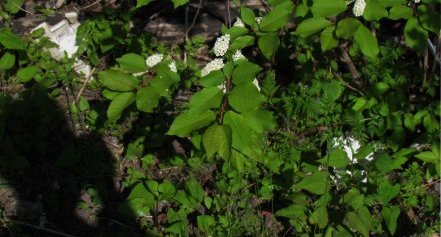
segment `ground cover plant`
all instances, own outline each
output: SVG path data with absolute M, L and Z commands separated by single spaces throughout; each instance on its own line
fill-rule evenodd
M 47 38 L 42 29 L 23 35 L 14 34 L 14 21 L 27 14 L 23 0 L 7 0 L 0 4 L 3 23 L 0 33 L 0 198 L 1 236 L 377 236 L 440 236 L 440 79 L 440 0 L 297 0 L 262 0 L 260 8 L 253 8 L 240 1 L 221 1 L 226 13 L 215 39 L 192 33 L 192 29 L 205 14 L 212 14 L 209 5 L 220 2 L 173 0 L 167 3 L 151 0 L 95 2 L 69 1 L 65 3 L 83 9 L 100 6 L 95 12 L 85 12 L 76 37 L 77 52 L 58 61 L 52 58 L 48 49 L 58 46 Z M 141 28 L 148 12 L 153 12 L 147 21 L 166 13 L 185 21 L 184 44 L 165 44 Z M 92 75 L 86 77 L 72 70 L 77 57 L 92 66 Z M 42 14 L 49 15 L 55 13 L 49 6 L 37 4 L 35 8 Z

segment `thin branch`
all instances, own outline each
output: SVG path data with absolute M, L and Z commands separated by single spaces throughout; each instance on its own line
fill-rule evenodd
M 227 7 L 227 11 L 228 15 L 227 24 L 226 24 L 230 29 L 231 27 L 231 20 L 230 5 L 230 0 L 227 0 L 227 5 L 226 3 Z
M 340 60 L 347 65 L 348 68 L 351 74 L 352 79 L 355 84 L 360 88 L 364 88 L 365 84 L 365 83 L 361 77 L 360 73 L 358 71 L 349 55 L 348 56 L 346 44 L 342 44 L 340 45 L 341 53 Z
M 202 6 L 202 1 L 204 0 L 199 0 L 199 2 L 195 16 L 193 19 L 192 23 L 188 29 L 186 30 L 185 35 L 186 40 L 188 39 L 188 35 L 190 31 L 193 27 L 198 17 L 200 10 Z
M 78 102 L 85 88 L 89 81 L 92 77 L 93 73 L 95 72 L 96 68 L 93 68 L 92 70 L 84 82 L 77 95 L 75 99 L 75 102 Z
M 78 11 L 81 11 L 91 7 L 101 2 L 103 0 L 98 0 L 84 7 L 78 9 Z
M 51 229 L 43 227 L 42 227 L 35 225 L 20 221 L 16 220 L 9 219 L 11 220 L 8 221 L 14 222 L 12 223 L 24 226 L 38 230 L 40 230 L 54 234 L 59 236 L 68 237 L 79 237 L 77 236 L 76 236 L 61 232 Z

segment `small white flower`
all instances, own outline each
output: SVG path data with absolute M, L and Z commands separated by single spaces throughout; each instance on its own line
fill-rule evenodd
M 217 86 L 221 91 L 222 89 L 222 91 L 225 95 L 226 91 L 226 86 L 225 82 Z
M 216 56 L 219 57 L 224 55 L 227 51 L 229 47 L 230 37 L 229 33 L 228 35 L 227 33 L 226 35 L 219 37 L 216 41 L 213 49 Z
M 365 0 L 356 0 L 354 5 L 353 8 L 353 12 L 356 17 L 358 17 L 362 15 L 363 15 L 366 5 L 366 4 Z
M 201 71 L 201 76 L 203 77 L 209 74 L 210 72 L 222 69 L 224 66 L 224 64 L 222 58 L 217 58 L 207 64 Z
M 176 63 L 177 62 L 173 61 L 168 65 L 171 71 L 177 73 L 177 70 Z
M 255 22 L 258 24 L 260 24 L 263 18 L 261 17 L 255 17 Z
M 245 27 L 244 23 L 242 22 L 240 18 L 237 18 L 236 22 L 233 24 L 233 27 Z
M 236 50 L 232 57 L 232 58 L 234 62 L 242 59 L 246 59 L 244 55 L 242 54 L 241 50 Z
M 164 56 L 161 54 L 154 54 L 150 56 L 146 59 L 146 61 L 147 67 L 151 68 L 155 66 L 163 60 Z
M 253 82 L 253 83 L 254 84 L 260 93 L 261 89 L 259 85 L 258 80 L 255 78 Z
M 420 3 L 420 0 L 414 0 L 415 3 Z

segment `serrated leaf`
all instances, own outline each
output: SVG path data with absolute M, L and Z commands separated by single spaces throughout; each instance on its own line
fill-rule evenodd
M 202 139 L 203 144 L 208 157 L 212 157 L 216 153 L 223 158 L 226 159 L 230 158 L 232 140 L 231 135 L 231 128 L 227 125 L 213 125 L 207 129 L 204 133 Z
M 317 224 L 319 228 L 323 229 L 324 228 L 328 225 L 328 213 L 326 207 L 327 206 L 321 206 L 314 210 L 309 219 L 312 225 L 313 224 Z
M 391 206 L 390 208 L 386 206 L 387 207 L 383 207 L 381 214 L 391 235 L 394 235 L 397 225 L 397 221 L 400 214 L 400 208 L 396 206 Z
M 129 92 L 123 92 L 125 93 L 121 93 L 113 99 L 108 108 L 107 112 L 107 116 L 109 121 L 114 121 L 119 119 L 123 111 L 132 104 L 135 100 L 135 93 Z
M 344 0 L 335 0 L 331 1 L 327 0 L 315 0 L 312 5 L 311 10 L 313 14 L 314 17 L 331 17 L 336 16 L 341 13 L 345 11 L 347 8 L 347 6 Z
M 379 49 L 376 37 L 372 35 L 372 34 L 364 25 L 360 25 L 357 31 L 355 32 L 354 37 L 355 42 L 357 43 L 360 48 L 361 52 L 365 55 L 372 58 L 376 58 L 379 52 Z
M 417 158 L 425 162 L 432 163 L 437 163 L 435 162 L 439 161 L 440 157 L 438 157 L 431 151 L 424 151 L 426 152 L 422 152 L 414 156 Z
M 380 183 L 377 190 L 378 195 L 383 202 L 384 205 L 386 205 L 394 198 L 399 194 L 400 190 L 400 185 L 398 184 L 392 186 L 387 180 Z
M 146 67 L 145 59 L 141 56 L 137 54 L 133 53 L 123 55 L 121 58 L 116 59 L 116 60 L 119 64 L 121 69 L 124 71 L 132 73 L 141 72 L 143 72 L 147 70 L 147 65 Z
M 164 182 L 160 184 L 159 185 L 157 189 L 161 194 L 162 199 L 169 199 L 173 198 L 176 193 L 176 189 L 174 185 L 171 183 L 167 181 Z
M 286 1 L 280 4 L 279 4 L 272 9 L 267 15 L 263 17 L 261 22 L 260 25 L 260 29 L 263 31 L 267 32 L 272 31 L 276 31 L 285 26 L 289 19 L 291 14 L 292 13 L 294 8 L 294 4 L 290 1 Z
M 153 112 L 154 109 L 158 106 L 160 95 L 159 95 L 154 87 L 146 86 L 148 87 L 144 87 L 137 91 L 136 96 L 136 102 L 137 108 L 141 111 L 149 113 Z
M 214 112 L 210 111 L 206 111 L 206 112 L 201 114 L 195 115 L 185 114 L 181 114 L 176 117 L 167 133 L 169 135 L 174 135 L 178 136 L 183 137 L 189 136 L 192 132 L 208 125 L 215 120 L 216 116 Z
M 259 151 L 254 147 L 256 140 L 256 134 L 248 126 L 248 122 L 243 116 L 232 111 L 225 112 L 224 120 L 224 124 L 229 125 L 232 131 L 232 147 L 244 154 L 248 156 L 251 156 Z
M 212 225 L 213 227 L 216 223 L 214 217 L 206 215 L 202 215 L 197 217 L 197 224 L 198 228 L 204 232 L 205 233 L 210 233 L 212 230 Z
M 200 114 L 210 109 L 219 107 L 223 97 L 223 94 L 221 90 L 217 87 L 208 87 L 210 88 L 205 88 L 198 92 L 193 95 L 190 100 L 188 107 L 189 109 L 188 114 L 190 114 L 195 115 Z
M 318 32 L 330 25 L 333 23 L 329 21 L 324 18 L 319 17 L 317 18 L 308 18 L 301 22 L 298 26 L 295 32 L 297 34 L 304 38 L 305 38 Z
M 15 55 L 8 52 L 5 52 L 1 58 L 0 59 L 0 70 L 7 70 L 11 68 L 15 65 Z
M 352 188 L 345 194 L 343 198 L 344 202 L 345 203 L 352 207 L 355 211 L 356 210 L 361 207 L 364 203 L 364 196 L 361 194 L 360 193 L 358 189 L 354 188 Z
M 392 7 L 389 12 L 389 18 L 393 20 L 403 19 L 407 19 L 411 18 L 413 14 L 413 10 L 409 7 L 404 5 L 398 5 Z
M 5 6 L 6 10 L 13 14 L 15 14 L 19 12 L 22 8 L 24 1 L 25 0 L 6 0 L 5 4 L 4 2 L 4 8 Z
M 35 77 L 38 73 L 38 68 L 35 66 L 31 66 L 24 68 L 20 69 L 17 73 L 17 77 L 21 80 L 20 81 L 24 83 L 28 82 Z
M 360 21 L 354 18 L 349 18 L 349 17 L 339 21 L 337 25 L 336 32 L 337 37 L 347 39 L 351 39 L 356 31 L 358 31 L 358 28 L 362 25 Z
M 363 206 L 355 212 L 349 212 L 346 216 L 347 221 L 350 227 L 356 230 L 362 234 L 362 236 L 367 237 L 369 236 L 369 231 L 372 230 L 372 224 L 371 215 L 368 209 L 364 206 Z
M 304 177 L 295 187 L 298 189 L 303 189 L 315 194 L 321 195 L 325 193 L 330 187 L 328 180 L 329 175 L 327 172 L 319 171 L 317 172 L 316 172 L 311 175 Z
M 327 162 L 329 166 L 331 166 L 337 168 L 343 168 L 347 166 L 350 162 L 350 161 L 346 152 L 341 149 L 337 149 L 328 154 L 328 158 L 324 157 L 323 162 Z
M 236 111 L 244 113 L 250 111 L 257 110 L 264 101 L 264 97 L 260 93 L 256 87 L 251 83 L 245 83 L 234 87 L 228 97 L 230 104 Z
M 321 48 L 323 52 L 325 52 L 338 46 L 338 40 L 334 35 L 334 26 L 328 26 L 328 27 L 324 29 L 321 33 L 320 38 Z
M 275 124 L 274 118 L 271 112 L 266 110 L 256 110 L 246 113 L 244 113 L 243 116 L 248 122 L 248 126 L 254 131 L 258 133 L 263 133 L 264 131 L 268 131 L 273 130 L 276 126 L 276 122 Z
M 388 13 L 384 6 L 377 0 L 364 0 L 366 1 L 366 5 L 365 10 L 363 14 L 363 18 L 369 21 L 377 20 L 381 20 L 380 19 L 388 16 Z
M 271 59 L 272 57 L 277 51 L 279 47 L 280 42 L 278 34 L 275 32 L 269 32 L 260 37 L 259 36 L 258 43 L 259 49 L 260 49 L 262 53 L 267 59 Z
M 186 190 L 191 196 L 192 197 L 199 202 L 202 202 L 205 196 L 205 192 L 203 188 L 202 188 L 200 184 L 196 179 L 192 177 L 186 182 L 185 187 Z
M 407 45 L 414 50 L 419 51 L 423 50 L 427 46 L 428 32 L 424 29 L 423 29 L 419 23 L 418 19 L 415 17 L 411 17 L 407 22 L 404 29 L 404 34 L 405 40 Z
M 234 70 L 232 75 L 233 81 L 232 79 L 233 84 L 238 85 L 246 83 L 251 82 L 255 79 L 256 75 L 263 69 L 261 67 L 251 62 L 245 61 L 240 61 L 238 65 Z
M 112 90 L 117 91 L 130 91 L 134 89 L 135 89 L 138 84 L 138 80 L 137 78 L 133 76 L 120 71 L 111 69 L 112 70 L 101 71 L 98 75 L 102 82 L 104 86 Z

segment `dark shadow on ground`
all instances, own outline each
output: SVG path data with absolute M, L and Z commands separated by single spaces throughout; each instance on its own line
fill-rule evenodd
M 100 138 L 94 135 L 75 136 L 69 127 L 65 114 L 58 106 L 55 100 L 47 96 L 47 92 L 40 88 L 35 88 L 22 92 L 20 97 L 15 99 L 0 95 L 0 202 L 1 206 L 0 219 L 0 236 L 18 236 L 22 237 L 57 236 L 61 233 L 77 236 L 143 236 L 134 220 L 123 218 L 116 212 L 118 206 L 121 202 L 121 196 L 117 189 L 114 179 L 116 162 Z M 50 233 L 50 230 L 59 232 L 59 234 Z M 1 192 L 8 189 L 12 192 Z M 83 209 L 78 208 L 82 204 Z

